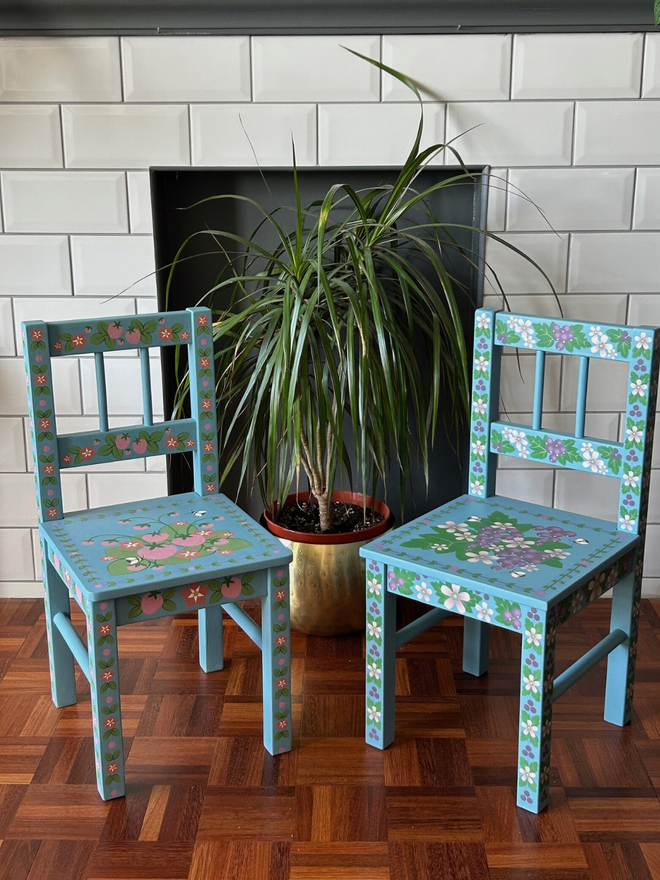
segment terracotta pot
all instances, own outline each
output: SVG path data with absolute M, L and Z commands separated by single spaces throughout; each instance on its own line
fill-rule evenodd
M 393 527 L 393 516 L 386 504 L 367 496 L 367 504 L 383 515 L 385 520 L 363 531 L 324 535 L 303 533 L 289 530 L 275 523 L 264 513 L 265 524 L 293 553 L 293 560 L 290 566 L 291 624 L 296 630 L 310 635 L 331 636 L 349 633 L 365 629 L 365 560 L 359 556 L 359 548 Z M 332 494 L 332 500 L 352 503 L 362 506 L 364 496 L 360 493 L 337 491 Z M 285 505 L 309 501 L 309 492 L 290 495 L 286 500 Z

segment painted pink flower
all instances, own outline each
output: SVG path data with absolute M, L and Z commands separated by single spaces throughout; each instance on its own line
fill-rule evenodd
M 278 727 L 281 729 L 285 729 L 287 726 L 287 720 L 285 719 L 280 719 L 278 722 Z
M 104 723 L 107 728 L 110 729 L 114 728 L 116 724 L 116 720 L 112 717 L 106 719 Z
M 114 675 L 113 671 L 109 670 L 105 670 L 102 674 L 102 679 L 107 682 L 112 680 L 114 676 Z
M 165 440 L 165 446 L 168 448 L 173 449 L 177 448 L 179 441 L 177 436 L 168 436 Z
M 197 322 L 199 326 L 207 326 L 208 322 L 208 317 L 205 315 L 203 315 L 198 317 Z
M 116 557 L 112 555 L 106 555 L 101 557 L 101 561 L 112 561 L 116 560 Z
M 134 549 L 143 546 L 142 541 L 132 541 L 128 540 L 123 542 L 119 546 L 123 549 Z M 144 537 L 147 538 L 147 536 Z
M 46 384 L 48 380 L 46 375 L 44 374 L 39 374 L 35 377 L 35 381 L 37 385 L 44 385 Z
M 190 438 L 186 440 L 186 446 L 190 448 L 193 447 L 194 447 L 195 443 L 194 439 Z
M 186 521 L 178 520 L 180 521 L 175 521 L 174 524 L 175 526 L 180 527 L 187 526 L 189 523 Z M 173 513 L 172 516 L 176 516 L 180 514 L 177 513 Z
M 214 483 L 211 483 L 207 484 L 206 489 L 207 494 L 211 494 L 215 492 L 215 485 Z
M 51 422 L 50 419 L 44 419 L 40 420 L 39 425 L 42 429 L 47 429 L 51 426 Z
M 208 368 L 210 365 L 210 360 L 208 357 L 204 357 L 199 360 L 199 364 L 200 368 Z
M 198 603 L 203 604 L 205 600 L 205 597 L 209 591 L 209 588 L 206 584 L 196 583 L 190 585 L 183 593 L 186 606 L 193 606 Z
M 54 473 L 55 469 L 53 465 L 45 465 L 43 471 L 45 475 L 51 475 Z
M 87 341 L 86 337 L 82 334 L 77 334 L 72 336 L 70 341 L 72 346 L 75 347 L 82 348 Z
M 33 340 L 38 341 L 42 340 L 43 338 L 43 331 L 39 329 L 36 329 L 30 332 Z
M 59 341 L 58 341 L 53 344 L 53 348 L 56 350 L 61 350 L 63 347 L 63 343 Z
M 216 552 L 220 555 L 232 555 L 234 551 L 230 549 L 222 549 L 224 550 L 219 550 Z
M 287 687 L 287 679 L 283 678 L 277 682 L 277 688 L 280 689 Z
M 177 554 L 178 548 L 170 544 L 161 545 L 154 547 L 143 547 L 137 551 L 138 556 L 146 559 L 155 560 L 160 560 L 169 558 Z
M 204 444 L 204 451 L 207 452 L 212 452 L 214 448 L 214 444 L 210 442 L 208 442 Z
M 171 328 L 167 327 L 163 327 L 159 330 L 158 334 L 161 339 L 165 341 L 169 341 L 173 339 L 173 333 Z
M 80 449 L 80 457 L 86 460 L 91 460 L 96 453 L 93 446 L 88 446 Z
M 47 513 L 50 518 L 56 518 L 59 514 L 59 510 L 56 508 L 52 507 L 48 509 Z
M 64 454 L 63 461 L 65 463 L 69 463 L 72 461 L 72 457 L 70 454 L 66 454 L 65 456 Z
M 105 623 L 98 627 L 98 632 L 102 635 L 107 635 L 111 632 L 111 628 L 109 624 Z
M 283 590 L 278 590 L 275 594 L 276 599 L 280 601 L 284 600 L 286 596 L 286 592 Z
M 194 550 L 183 550 L 176 553 L 178 558 L 193 558 L 198 555 L 198 551 Z
M 282 646 L 287 643 L 286 642 L 287 640 L 285 636 L 281 635 L 275 640 L 276 645 L 278 646 Z
M 190 335 L 187 331 L 183 331 L 179 334 L 182 341 L 186 341 L 190 339 Z
M 202 403 L 202 409 L 205 410 L 210 410 L 212 407 L 212 401 L 210 400 L 203 400 Z
M 112 762 L 107 765 L 107 772 L 110 774 L 115 774 L 118 769 L 118 764 L 114 762 Z

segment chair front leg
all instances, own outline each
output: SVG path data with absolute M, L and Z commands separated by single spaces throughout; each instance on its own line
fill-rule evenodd
M 471 617 L 465 616 L 463 620 L 464 635 L 463 650 L 463 671 L 478 677 L 488 672 L 489 658 L 489 648 L 490 624 L 481 621 Z
M 223 670 L 223 625 L 222 606 L 218 605 L 199 609 L 198 618 L 199 662 L 204 672 L 208 673 Z
M 634 566 L 633 570 L 613 587 L 610 631 L 621 628 L 629 637 L 608 655 L 604 719 L 609 722 L 621 726 L 627 724 L 631 719 L 634 684 L 642 580 L 641 573 L 641 564 Z
M 291 665 L 289 580 L 288 567 L 283 569 L 268 569 L 268 595 L 261 597 L 262 621 L 263 724 L 265 748 L 273 755 L 290 751 L 292 746 L 291 715 Z
M 366 574 L 367 628 L 366 637 L 366 742 L 382 750 L 393 742 L 395 734 L 396 621 L 396 595 L 387 590 L 387 567 L 373 560 L 368 560 Z
M 117 621 L 114 601 L 90 602 L 87 619 L 87 637 L 88 646 L 97 784 L 100 795 L 105 801 L 125 795 L 124 757 L 122 733 L 117 642 Z
M 517 803 L 522 808 L 537 814 L 547 806 L 549 797 L 549 782 L 552 712 L 552 695 L 555 653 L 555 636 L 554 613 L 542 614 L 535 609 L 528 611 L 522 638 L 521 667 L 521 694 L 520 698 Z
M 73 655 L 60 632 L 53 622 L 56 614 L 62 612 L 68 616 L 70 615 L 70 602 L 67 587 L 48 558 L 46 553 L 42 553 L 45 591 L 44 598 L 52 701 L 59 708 L 77 703 L 76 688 L 76 679 Z M 42 541 L 42 549 L 46 549 Z

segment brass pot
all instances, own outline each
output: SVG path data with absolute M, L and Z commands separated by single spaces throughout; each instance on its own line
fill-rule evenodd
M 282 528 L 265 516 L 267 528 L 281 540 L 293 553 L 293 560 L 290 564 L 291 626 L 297 630 L 306 634 L 321 636 L 335 636 L 365 629 L 365 560 L 358 555 L 360 548 L 392 527 L 393 517 L 388 507 L 383 502 L 367 497 L 367 504 L 385 516 L 382 522 L 364 531 L 327 535 L 307 534 Z M 363 494 L 338 491 L 333 493 L 332 500 L 363 505 Z M 309 493 L 298 493 L 287 498 L 286 504 L 309 500 Z

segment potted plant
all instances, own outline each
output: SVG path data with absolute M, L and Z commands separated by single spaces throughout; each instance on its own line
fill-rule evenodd
M 331 187 L 323 199 L 307 207 L 301 203 L 294 152 L 292 225 L 287 225 L 283 207 L 271 211 L 252 201 L 263 219 L 254 233 L 246 238 L 226 230 L 201 230 L 216 246 L 223 265 L 214 287 L 202 297 L 215 312 L 214 326 L 221 482 L 234 466 L 240 469 L 240 481 L 258 485 L 264 504 L 266 525 L 293 549 L 291 623 L 304 632 L 327 635 L 356 630 L 364 626 L 364 570 L 358 547 L 392 525 L 392 515 L 383 502 L 371 501 L 394 462 L 402 489 L 413 458 L 418 457 L 428 481 L 428 456 L 440 415 L 438 405 L 443 387 L 451 403 L 444 422 L 456 430 L 467 412 L 470 368 L 464 342 L 457 291 L 443 260 L 447 228 L 434 217 L 427 198 L 435 191 L 474 176 L 463 166 L 455 176 L 418 190 L 420 171 L 447 146 L 440 143 L 422 150 L 423 112 L 420 92 L 408 77 L 372 59 L 359 56 L 400 80 L 417 96 L 421 118 L 411 151 L 393 183 L 361 191 L 340 183 Z M 189 239 L 180 248 L 171 271 L 184 256 Z M 419 366 L 421 353 L 429 375 L 424 376 Z M 211 197 L 247 200 L 237 194 Z M 264 245 L 266 230 L 276 244 Z M 304 477 L 309 491 L 300 490 Z

